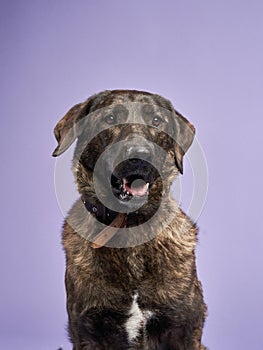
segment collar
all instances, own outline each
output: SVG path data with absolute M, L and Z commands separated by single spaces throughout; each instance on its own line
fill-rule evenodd
M 95 204 L 87 200 L 82 198 L 83 203 L 88 211 L 99 221 L 107 226 L 94 237 L 91 246 L 94 248 L 100 248 L 106 244 L 110 239 L 114 237 L 114 236 L 120 228 L 124 228 L 126 225 L 127 217 L 127 213 L 119 213 L 112 210 L 108 208 L 101 204 Z
M 91 202 L 86 199 L 82 198 L 83 203 L 85 206 L 88 212 L 90 212 L 97 220 L 106 225 L 110 225 L 110 224 L 115 218 L 118 214 L 118 212 L 112 210 L 106 207 L 102 204 L 95 204 Z

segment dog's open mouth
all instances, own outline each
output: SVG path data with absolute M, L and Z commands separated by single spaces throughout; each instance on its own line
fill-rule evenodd
M 121 178 L 117 178 L 116 176 L 112 175 L 111 182 L 113 192 L 119 199 L 123 201 L 128 200 L 134 197 L 144 197 L 148 195 L 149 194 L 149 190 L 150 182 L 141 175 L 134 174 Z
M 150 163 L 144 160 L 136 159 L 129 159 L 131 160 L 126 160 L 118 164 L 116 168 L 112 171 L 111 178 L 111 186 L 113 194 L 117 197 L 120 201 L 125 202 L 132 200 L 133 203 L 138 203 L 145 202 L 149 196 L 151 191 L 152 187 L 159 175 L 157 169 Z
M 139 178 L 135 175 L 134 176 L 130 176 L 122 179 L 122 185 L 123 191 L 129 194 L 129 195 L 141 197 L 147 195 L 148 195 L 149 183 L 144 180 L 145 179 Z

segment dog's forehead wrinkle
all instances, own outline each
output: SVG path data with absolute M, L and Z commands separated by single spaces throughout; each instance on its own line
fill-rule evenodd
M 141 103 L 133 102 L 125 102 L 122 104 L 113 105 L 112 109 L 113 113 L 120 117 L 126 117 L 125 123 L 144 123 L 144 121 L 141 110 L 142 110 L 142 106 Z
M 93 107 L 90 112 L 93 113 L 100 112 L 100 111 L 104 112 L 108 110 L 117 111 L 115 112 L 122 111 L 136 111 L 140 113 L 141 114 L 151 114 L 157 111 L 166 111 L 171 113 L 172 112 L 171 108 L 168 108 L 168 106 L 161 105 L 153 100 L 151 98 L 150 100 L 132 101 L 123 99 L 119 99 L 117 100 L 113 100 L 107 101 L 109 102 L 102 105 L 104 106 L 98 105 Z
M 157 111 L 157 106 L 150 104 L 143 104 L 141 107 L 141 112 L 143 116 L 150 116 L 154 115 Z
M 123 104 L 118 104 L 113 106 L 112 111 L 114 114 L 114 115 L 118 116 L 122 116 L 127 117 L 129 113 L 128 107 Z
M 150 92 L 131 90 L 111 90 L 113 91 L 108 91 L 100 93 L 97 97 L 97 101 L 104 104 L 123 102 L 152 102 L 156 99 L 161 98 L 160 96 L 149 93 Z
M 167 128 L 172 122 L 172 111 L 169 105 L 162 104 L 158 101 L 151 97 L 141 98 L 139 100 L 135 99 L 131 99 L 124 96 L 119 96 L 117 99 L 113 98 L 107 99 L 107 102 L 105 101 L 104 105 L 98 104 L 92 108 L 89 116 L 86 116 L 87 119 L 92 120 L 92 123 L 88 123 L 92 130 L 98 130 L 102 128 L 102 123 L 107 115 L 114 114 L 117 118 L 117 125 L 125 123 L 130 124 L 136 124 L 152 125 L 152 121 L 154 117 L 159 117 L 164 121 L 163 128 Z M 171 130 L 166 130 L 169 134 Z

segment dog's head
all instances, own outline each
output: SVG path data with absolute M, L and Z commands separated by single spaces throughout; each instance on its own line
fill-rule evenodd
M 94 185 L 95 178 L 102 196 L 107 197 L 109 191 L 124 205 L 132 207 L 134 203 L 144 202 L 146 198 L 156 198 L 157 193 L 161 196 L 164 179 L 169 184 L 179 171 L 183 174 L 183 157 L 193 141 L 195 129 L 180 113 L 175 110 L 170 102 L 158 95 L 132 90 L 114 90 L 100 93 L 93 96 L 84 102 L 76 105 L 70 109 L 64 117 L 57 124 L 54 131 L 58 144 L 52 156 L 58 156 L 68 149 L 71 144 L 77 139 L 73 163 L 73 168 L 80 193 L 85 196 L 97 197 Z

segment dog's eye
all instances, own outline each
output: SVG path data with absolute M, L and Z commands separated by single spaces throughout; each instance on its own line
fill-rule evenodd
M 160 117 L 156 116 L 152 119 L 152 124 L 156 127 L 158 127 L 163 121 Z
M 116 115 L 115 117 L 113 114 L 108 114 L 110 115 L 106 115 L 106 117 L 104 119 L 107 124 L 111 125 L 116 123 L 117 121 Z

